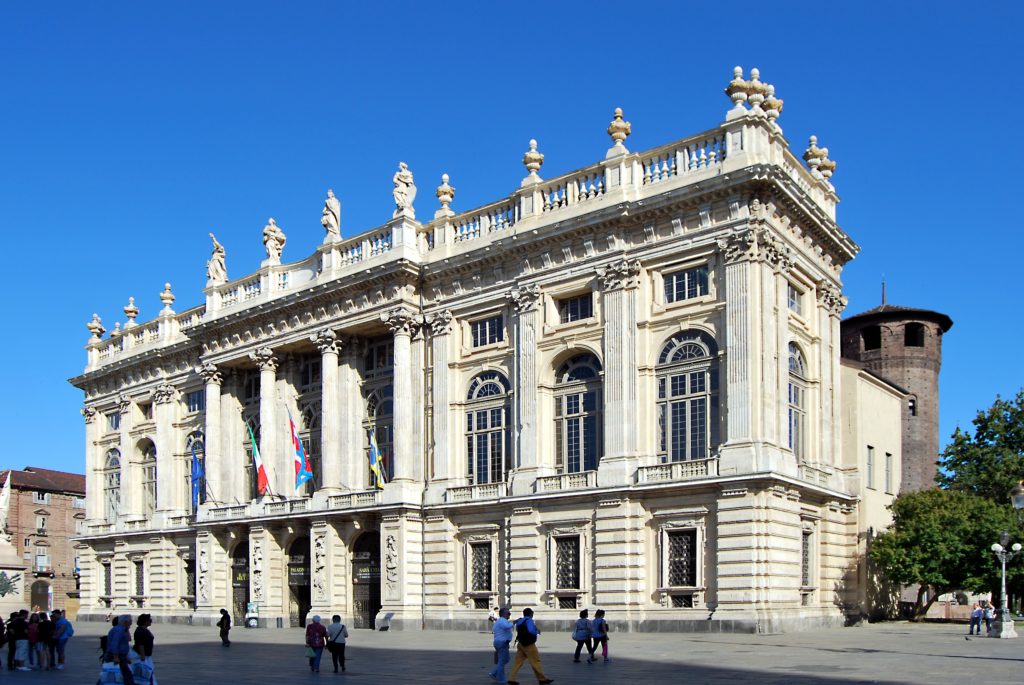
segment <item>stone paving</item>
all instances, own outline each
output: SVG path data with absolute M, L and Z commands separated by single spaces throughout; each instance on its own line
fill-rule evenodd
M 812 683 L 898 683 L 988 685 L 1024 682 L 1024 640 L 965 639 L 966 625 L 891 623 L 781 635 L 611 634 L 609 664 L 572 663 L 573 641 L 564 633 L 542 635 L 539 645 L 545 670 L 557 685 L 581 684 L 592 685 L 631 683 L 756 683 L 760 685 L 808 685 Z M 299 630 L 232 630 L 233 647 L 222 648 L 215 628 L 156 624 L 155 664 L 159 685 L 193 684 L 246 685 L 269 683 L 351 682 L 366 685 L 381 683 L 491 683 L 486 671 L 491 667 L 490 635 L 483 632 L 376 632 L 352 629 L 348 647 L 348 673 L 334 675 L 326 652 L 321 674 L 311 674 L 303 654 L 303 633 Z M 65 671 L 20 673 L 3 672 L 0 681 L 91 685 L 96 680 L 99 624 L 80 623 L 69 649 L 69 665 Z M 527 664 L 518 676 L 521 685 L 534 685 L 536 680 Z

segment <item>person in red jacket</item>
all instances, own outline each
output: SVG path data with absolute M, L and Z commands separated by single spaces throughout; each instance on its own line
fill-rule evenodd
M 320 623 L 321 619 L 319 615 L 313 615 L 311 623 L 307 626 L 305 636 L 306 646 L 313 651 L 313 656 L 309 656 L 309 663 L 311 672 L 319 672 L 321 658 L 326 643 L 327 629 Z

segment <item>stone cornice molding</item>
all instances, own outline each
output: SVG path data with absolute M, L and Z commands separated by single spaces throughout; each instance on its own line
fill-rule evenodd
M 596 273 L 601 283 L 603 290 L 610 291 L 625 289 L 636 289 L 639 285 L 639 276 L 641 269 L 641 264 L 639 260 L 629 260 L 625 258 L 597 268 Z
M 197 366 L 195 370 L 197 374 L 201 376 L 206 384 L 213 384 L 220 385 L 223 381 L 223 375 L 215 364 L 208 362 L 204 362 Z
M 86 424 L 90 424 L 93 423 L 98 412 L 94 407 L 86 406 L 80 410 Z
M 532 285 L 525 285 L 516 287 L 506 294 L 506 299 L 511 302 L 517 313 L 524 313 L 536 310 L 541 293 L 539 285 L 534 284 Z
M 273 371 L 277 370 L 279 361 L 270 347 L 261 347 L 249 353 L 249 359 L 256 363 L 262 372 L 268 370 Z
M 323 329 L 311 335 L 309 338 L 311 342 L 315 343 L 321 354 L 339 354 L 343 348 L 345 341 L 336 334 L 336 332 L 330 329 Z
M 152 392 L 152 398 L 154 403 L 159 404 L 165 404 L 174 400 L 176 396 L 177 392 L 174 386 L 170 384 L 164 383 L 156 387 Z
M 816 291 L 818 302 L 833 316 L 840 316 L 848 303 L 848 299 L 844 296 L 839 288 L 821 279 L 816 285 Z
M 380 314 L 380 319 L 389 329 L 395 335 L 407 335 L 412 336 L 419 329 L 422 324 L 422 317 L 419 317 L 412 309 L 404 307 L 396 307 Z
M 424 316 L 425 322 L 430 328 L 431 335 L 437 337 L 447 335 L 452 332 L 452 322 L 453 316 L 450 310 L 447 309 Z

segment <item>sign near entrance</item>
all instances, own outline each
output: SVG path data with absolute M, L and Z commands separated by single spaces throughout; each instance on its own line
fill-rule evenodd
M 232 586 L 236 588 L 247 588 L 249 584 L 249 571 L 247 567 L 241 568 L 233 568 L 232 582 Z
M 288 569 L 288 584 L 291 586 L 302 586 L 310 584 L 310 575 L 308 566 L 304 565 L 289 564 Z
M 380 581 L 380 565 L 374 561 L 357 561 L 353 563 L 353 583 L 376 583 Z

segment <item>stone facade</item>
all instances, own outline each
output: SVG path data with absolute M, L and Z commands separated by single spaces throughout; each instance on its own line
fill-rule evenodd
M 176 314 L 169 284 L 157 319 L 140 325 L 132 302 L 127 325 L 110 338 L 94 315 L 86 371 L 71 381 L 84 391 L 89 499 L 82 613 L 144 607 L 161 620 L 212 621 L 223 606 L 241 617 L 251 605 L 264 626 L 300 625 L 307 613 L 341 613 L 353 627 L 476 628 L 489 606 L 536 606 L 546 621 L 569 623 L 583 606 L 604 606 L 622 629 L 775 631 L 841 623 L 858 609 L 859 464 L 843 453 L 839 351 L 840 269 L 859 249 L 835 223 L 834 164 L 813 139 L 802 166 L 777 125 L 782 105 L 755 72 L 728 85 L 734 107 L 717 128 L 637 154 L 624 147 L 631 128 L 618 111 L 608 130 L 614 144 L 601 161 L 549 181 L 540 177 L 544 157 L 534 140 L 523 160 L 529 174 L 507 198 L 462 214 L 450 209 L 456 193 L 446 174 L 436 194 L 441 206 L 427 224 L 415 220 L 413 176 L 404 164 L 395 175 L 395 216 L 381 227 L 345 240 L 331 230 L 341 213 L 325 202 L 325 241 L 309 259 L 280 263 L 283 235 L 257 272 L 229 282 L 215 244 L 204 305 Z M 297 490 L 291 421 L 316 476 Z M 193 512 L 189 475 L 193 460 L 205 462 L 199 505 Z M 382 456 L 387 483 L 379 490 L 370 469 L 371 437 Z M 252 437 L 266 467 L 268 489 L 257 493 Z

